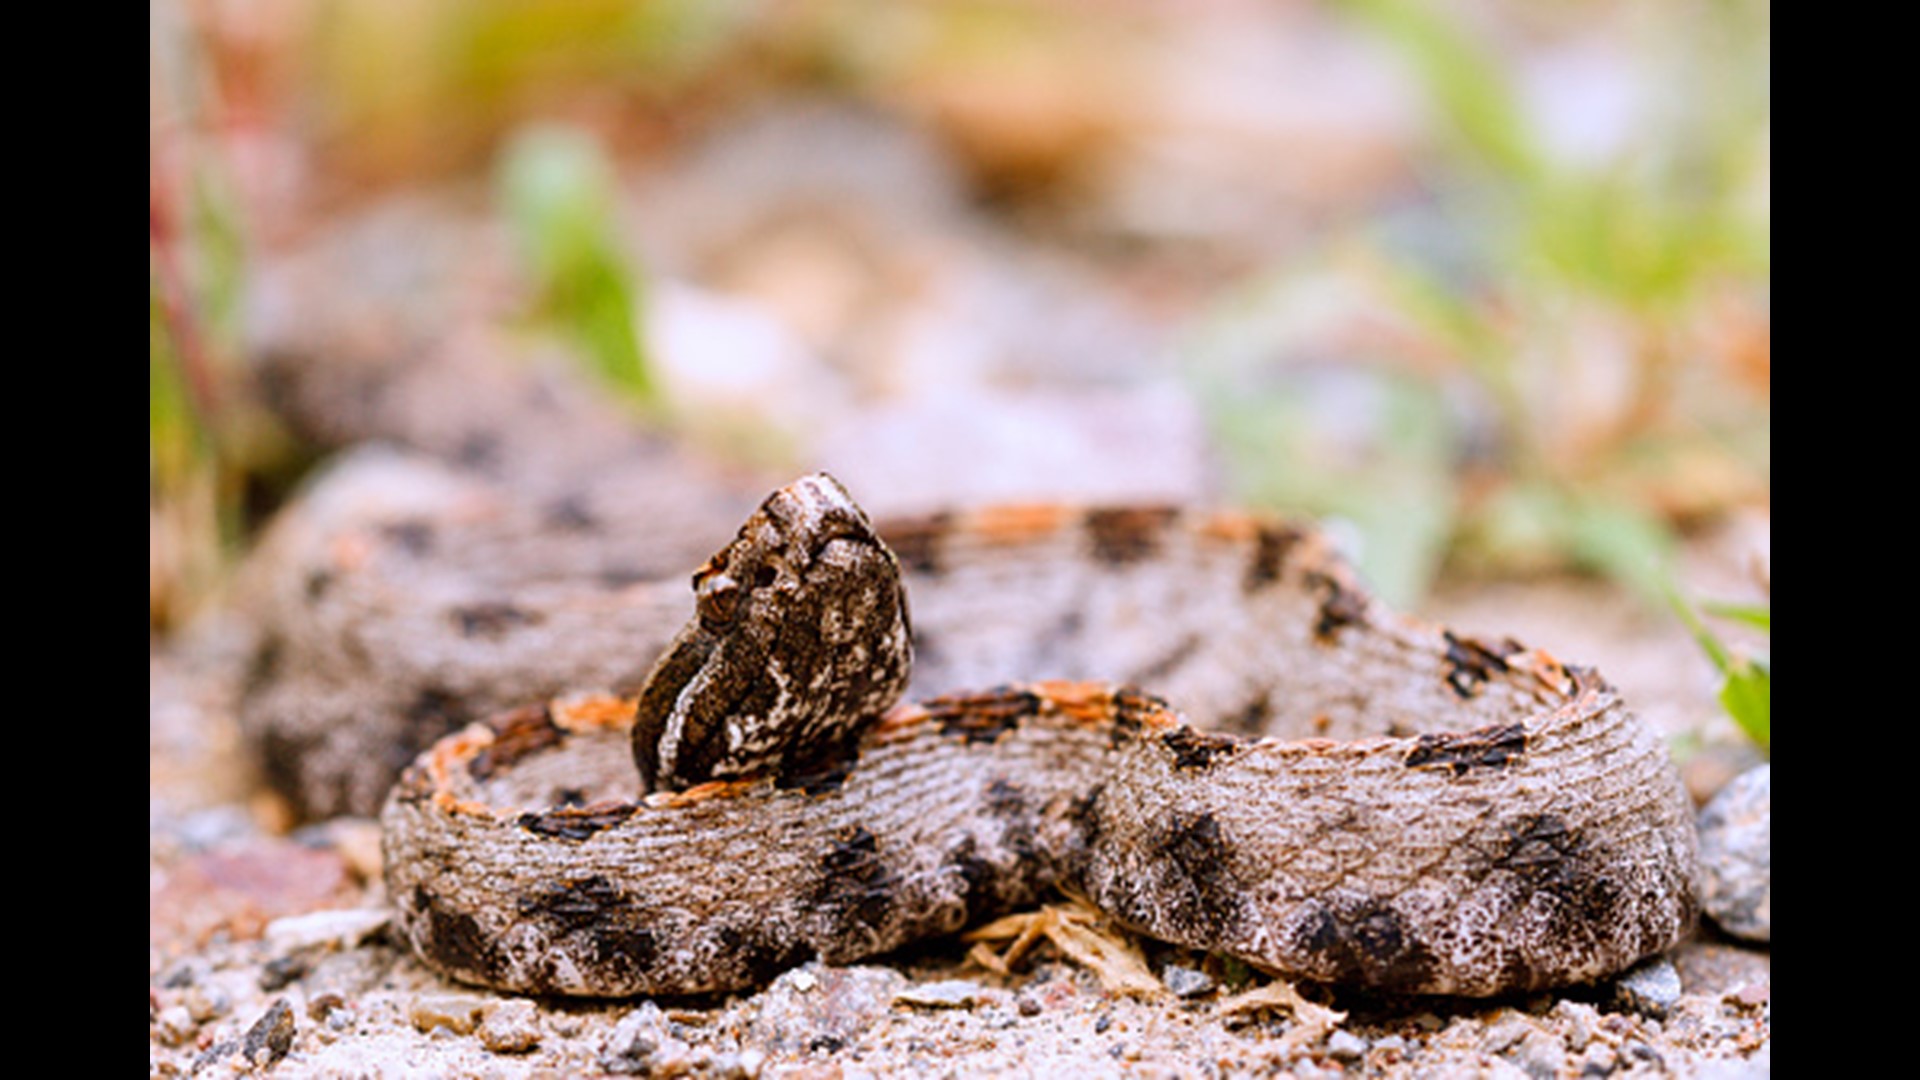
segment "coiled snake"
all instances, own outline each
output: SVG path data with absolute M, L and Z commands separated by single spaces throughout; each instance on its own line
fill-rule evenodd
M 1694 839 L 1686 800 L 1664 748 L 1598 675 L 1508 641 L 1484 642 L 1395 617 L 1367 598 L 1313 532 L 1249 517 L 1132 509 L 1081 514 L 1035 510 L 930 519 L 889 529 L 898 557 L 837 482 L 816 475 L 776 492 L 695 576 L 695 611 L 636 697 L 581 693 L 498 715 L 441 739 L 406 768 L 383 809 L 385 870 L 401 933 L 424 961 L 453 978 L 513 991 L 597 996 L 698 993 L 754 986 L 810 956 L 838 963 L 878 954 L 1069 887 L 1135 930 L 1300 978 L 1420 993 L 1482 995 L 1597 979 L 1673 944 L 1693 920 Z M 995 651 L 965 638 L 970 624 L 1029 623 L 1019 678 L 1058 660 L 1061 675 L 1080 676 L 1065 644 L 1124 630 L 1158 651 L 1114 659 L 1116 675 L 1186 686 L 1202 671 L 1210 694 L 1198 714 L 1265 738 L 1199 731 L 1147 693 L 1103 682 L 1030 682 L 899 705 L 913 647 L 901 562 L 912 579 L 981 573 L 939 617 L 941 638 L 919 640 L 953 671 Z M 1018 552 L 1053 568 L 984 587 Z

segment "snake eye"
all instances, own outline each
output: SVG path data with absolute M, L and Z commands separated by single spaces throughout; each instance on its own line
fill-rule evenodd
M 711 630 L 723 629 L 732 623 L 737 614 L 741 589 L 736 581 L 724 574 L 713 574 L 700 581 L 697 588 L 696 609 L 703 626 Z

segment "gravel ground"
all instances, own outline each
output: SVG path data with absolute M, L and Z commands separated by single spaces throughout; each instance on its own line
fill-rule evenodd
M 980 1076 L 1499 1075 L 1515 1076 L 1764 1075 L 1770 1071 L 1770 956 L 1766 947 L 1741 944 L 1705 928 L 1669 959 L 1615 985 L 1495 1001 L 1380 999 L 1310 987 L 1308 997 L 1335 1010 L 1254 1006 L 1245 995 L 1263 982 L 1186 952 L 1147 950 L 1168 991 L 1142 1000 L 1103 990 L 1095 975 L 1050 955 L 1005 977 L 969 966 L 957 941 L 860 967 L 805 966 L 756 994 L 719 1000 L 578 1003 L 521 999 L 446 983 L 389 941 L 374 822 L 348 819 L 288 831 L 281 806 L 255 783 L 229 711 L 243 628 L 207 624 L 182 641 L 150 650 L 150 1075 L 558 1077 L 588 1075 L 811 1077 L 882 1075 Z M 1505 626 L 1550 641 L 1556 616 L 1569 632 L 1568 654 L 1593 658 L 1658 719 L 1685 722 L 1712 715 L 1687 642 L 1626 607 L 1599 602 L 1588 585 L 1547 583 L 1514 594 L 1497 588 L 1438 598 L 1438 612 L 1469 625 L 1496 606 Z M 1687 771 L 1712 773 L 1729 751 L 1713 746 Z

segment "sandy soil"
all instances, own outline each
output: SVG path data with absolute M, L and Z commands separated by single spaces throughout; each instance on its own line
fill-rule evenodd
M 1323 988 L 1305 988 L 1314 1008 L 1259 1007 L 1240 997 L 1264 981 L 1205 958 L 1146 944 L 1148 957 L 1170 990 L 1141 999 L 1103 989 L 1096 975 L 1050 953 L 1005 977 L 969 964 L 962 943 L 935 943 L 911 955 L 846 969 L 808 965 L 758 993 L 724 1000 L 582 1003 L 520 999 L 445 983 L 388 940 L 375 824 L 347 819 L 288 831 L 282 806 L 258 786 L 230 714 L 244 628 L 211 620 L 150 655 L 150 1074 L 171 1076 L 261 1072 L 279 1076 L 570 1076 L 608 1074 L 767 1077 L 898 1075 L 964 1076 L 1513 1075 L 1765 1075 L 1770 1069 L 1770 953 L 1702 930 L 1653 973 L 1651 997 L 1604 985 L 1501 1001 L 1384 1000 Z M 1686 738 L 1689 779 L 1708 787 L 1751 755 L 1726 735 L 1690 641 L 1608 587 L 1564 581 L 1460 586 L 1437 597 L 1429 612 L 1467 627 L 1490 625 L 1601 665 L 1655 723 Z M 1658 990 L 1660 976 L 1677 977 L 1678 992 Z

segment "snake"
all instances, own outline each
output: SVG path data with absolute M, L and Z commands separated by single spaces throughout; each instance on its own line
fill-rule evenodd
M 755 988 L 809 959 L 842 964 L 880 955 L 1070 891 L 1133 932 L 1298 980 L 1416 994 L 1483 996 L 1596 981 L 1673 946 L 1695 920 L 1696 852 L 1689 804 L 1664 746 L 1598 673 L 1512 641 L 1461 634 L 1394 613 L 1372 598 L 1316 529 L 1259 515 L 1156 507 L 1000 507 L 875 525 L 839 482 L 817 473 L 773 492 L 693 575 L 692 613 L 668 604 L 652 584 L 621 594 L 620 611 L 681 612 L 671 640 L 633 645 L 638 685 L 568 689 L 481 717 L 426 745 L 400 771 L 381 808 L 385 883 L 398 935 L 424 964 L 453 980 L 518 993 L 596 997 L 703 994 Z M 427 544 L 387 524 L 387 556 L 349 528 L 320 544 L 328 579 L 310 564 L 281 595 L 353 594 L 353 574 Z M 563 628 L 609 620 L 576 596 L 568 615 L 533 597 L 459 623 L 504 651 L 521 630 L 560 651 Z M 263 694 L 292 668 L 285 642 L 264 648 Z M 946 679 L 982 681 L 913 699 L 929 663 Z

